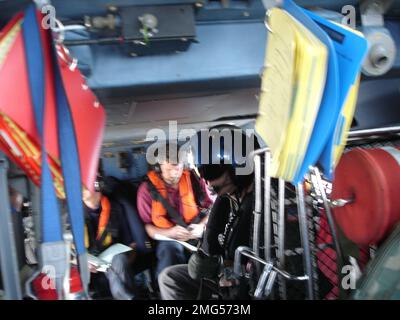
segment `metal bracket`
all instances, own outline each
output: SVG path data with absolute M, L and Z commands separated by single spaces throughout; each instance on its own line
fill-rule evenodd
M 353 202 L 353 200 L 347 199 L 334 199 L 336 200 L 332 200 L 328 201 L 330 207 L 333 208 L 343 207 Z
M 255 294 L 256 298 L 268 297 L 272 290 L 277 274 L 288 280 L 297 281 L 307 281 L 311 278 L 308 275 L 294 276 L 283 270 L 279 268 L 274 266 L 272 262 L 269 262 L 262 259 L 252 251 L 249 247 L 241 246 L 236 249 L 235 253 L 234 264 L 234 271 L 235 275 L 239 277 L 243 275 L 241 271 L 241 257 L 245 256 L 265 266 L 263 271 L 258 282 Z
M 396 44 L 389 30 L 385 28 L 384 19 L 384 15 L 391 5 L 394 0 L 365 0 L 360 5 L 361 14 L 362 30 L 369 43 L 369 52 L 363 66 L 363 73 L 369 76 L 379 76 L 388 72 L 394 65 L 396 57 Z
M 384 18 L 383 16 L 387 11 L 393 2 L 393 0 L 366 0 L 361 2 L 360 6 L 361 16 L 361 22 L 364 27 L 371 27 L 369 26 L 378 27 L 384 27 Z

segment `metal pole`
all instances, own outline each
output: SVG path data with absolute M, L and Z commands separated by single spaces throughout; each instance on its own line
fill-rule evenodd
M 270 262 L 269 264 L 266 264 L 260 277 L 255 291 L 254 293 L 254 297 L 258 299 L 260 299 L 263 297 L 265 288 L 267 284 L 268 280 L 272 270 L 273 270 L 273 266 Z
M 285 269 L 285 182 L 283 179 L 279 179 L 279 206 L 278 229 L 278 256 L 279 268 L 283 270 Z M 287 299 L 286 282 L 284 278 L 280 277 L 280 290 L 282 299 L 285 300 Z
M 0 261 L 5 295 L 5 299 L 12 300 L 22 300 L 22 295 L 20 277 L 17 258 L 14 232 L 12 223 L 8 189 L 7 171 L 9 167 L 8 162 L 4 154 L 0 151 Z
M 314 300 L 313 279 L 312 265 L 311 256 L 308 233 L 308 227 L 304 195 L 303 184 L 299 183 L 296 187 L 296 191 L 298 207 L 298 213 L 300 232 L 302 245 L 304 250 L 303 254 L 303 258 L 306 274 L 308 278 L 307 281 L 307 292 L 309 300 Z
M 337 233 L 334 220 L 325 190 L 323 186 L 321 175 L 319 170 L 316 166 L 313 169 L 316 179 L 318 187 L 320 191 L 324 206 L 325 211 L 329 225 L 332 237 L 336 251 L 337 259 L 337 272 L 339 275 L 340 269 L 343 265 L 343 258 L 341 250 L 340 244 L 337 237 Z
M 258 149 L 253 151 L 253 152 L 250 153 L 250 157 L 255 157 L 253 156 L 258 155 L 263 154 L 267 152 L 270 152 L 270 148 L 266 147 L 264 148 Z
M 270 210 L 271 186 L 271 178 L 269 175 L 269 167 L 271 159 L 271 155 L 269 151 L 266 151 L 265 155 L 264 164 L 264 250 L 266 262 L 271 260 L 271 214 Z
M 240 262 L 241 256 L 245 256 L 251 259 L 256 261 L 265 266 L 266 265 L 270 264 L 272 263 L 266 261 L 255 255 L 255 254 L 251 249 L 251 248 L 245 246 L 241 246 L 236 249 L 235 253 L 234 264 L 234 273 L 237 275 L 242 275 Z M 307 275 L 296 276 L 292 275 L 285 271 L 273 266 L 273 270 L 284 277 L 289 280 L 298 281 L 304 281 L 308 279 Z
M 255 165 L 255 204 L 254 215 L 253 238 L 253 251 L 259 256 L 260 230 L 261 208 L 262 208 L 261 197 L 261 160 L 260 155 L 256 155 L 254 159 Z
M 351 138 L 367 137 L 368 136 L 384 134 L 389 133 L 400 133 L 400 126 L 394 126 L 392 127 L 378 128 L 368 129 L 362 130 L 350 131 L 348 137 Z

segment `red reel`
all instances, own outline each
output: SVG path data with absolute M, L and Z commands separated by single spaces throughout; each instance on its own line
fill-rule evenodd
M 335 208 L 333 210 L 336 221 L 349 239 L 359 245 L 369 245 L 378 243 L 386 237 L 396 222 L 400 221 L 400 197 L 398 193 L 400 182 L 400 150 L 393 148 L 383 148 L 379 149 L 354 149 L 343 156 L 335 171 L 335 175 L 333 184 L 332 199 L 341 199 L 352 200 L 352 202 L 342 207 Z

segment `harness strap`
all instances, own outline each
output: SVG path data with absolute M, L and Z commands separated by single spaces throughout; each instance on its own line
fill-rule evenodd
M 42 269 L 51 267 L 55 269 L 56 287 L 58 294 L 58 299 L 62 298 L 64 280 L 68 266 L 68 261 L 66 245 L 63 239 L 62 227 L 59 210 L 47 157 L 45 133 L 45 66 L 44 61 L 43 46 L 37 18 L 35 5 L 31 4 L 26 11 L 24 20 L 22 26 L 23 35 L 25 44 L 25 53 L 27 66 L 31 100 L 34 111 L 36 124 L 38 132 L 41 138 L 41 204 L 42 212 L 41 216 L 42 232 L 42 237 L 40 246 L 41 258 L 41 265 Z
M 169 203 L 159 192 L 152 182 L 148 179 L 147 181 L 150 193 L 153 199 L 160 202 L 163 205 L 167 212 L 168 217 L 175 223 L 185 228 L 187 228 L 187 224 L 183 219 L 182 217 Z

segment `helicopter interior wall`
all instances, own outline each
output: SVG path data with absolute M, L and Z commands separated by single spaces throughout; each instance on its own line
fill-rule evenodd
M 116 101 L 107 101 L 104 103 L 107 113 L 107 126 L 104 138 L 105 143 L 127 140 L 132 140 L 139 141 L 145 140 L 149 130 L 154 128 L 163 129 L 164 133 L 178 134 L 173 127 L 169 127 L 170 121 L 175 121 L 177 125 L 177 130 L 188 128 L 195 129 L 199 129 L 203 127 L 209 127 L 218 122 L 233 122 L 238 121 L 241 126 L 247 121 L 254 119 L 258 111 L 258 103 L 257 96 L 259 92 L 259 88 L 252 88 L 233 91 L 228 91 L 218 94 L 199 95 L 185 98 L 167 99 L 157 99 L 138 102 L 135 96 L 122 100 Z
M 79 67 L 86 73 L 88 85 L 96 92 L 101 99 L 122 97 L 130 94 L 137 96 L 151 96 L 155 93 L 188 93 L 226 90 L 241 87 L 245 88 L 258 85 L 264 59 L 266 32 L 264 24 L 260 22 L 254 23 L 237 23 L 196 25 L 196 37 L 197 43 L 192 43 L 187 52 L 149 56 L 132 57 L 128 54 L 124 45 L 91 45 L 89 51 L 86 45 L 82 46 L 68 46 L 80 63 Z M 77 35 L 68 32 L 68 37 L 82 37 L 81 32 Z
M 373 128 L 386 127 L 396 125 L 400 125 L 400 110 L 399 106 L 400 96 L 400 78 L 396 78 L 392 79 L 381 79 L 364 81 L 361 83 L 355 116 L 355 124 L 351 130 L 357 130 Z
M 105 103 L 108 119 L 104 140 L 105 143 L 114 143 L 127 140 L 138 142 L 145 140 L 149 130 L 153 128 L 163 129 L 165 133 L 169 131 L 168 125 L 170 121 L 177 121 L 177 130 L 188 128 L 198 129 L 221 123 L 235 123 L 241 127 L 250 122 L 253 123 L 258 112 L 258 102 L 259 88 L 232 91 L 213 95 L 173 99 L 157 99 L 139 102 L 133 97 L 117 101 L 109 101 Z M 390 79 L 375 78 L 365 79 L 361 82 L 353 129 L 357 130 L 387 126 L 400 123 L 400 111 L 397 104 L 400 99 L 400 78 L 395 77 Z
M 193 0 L 115 0 L 111 1 L 107 0 L 96 0 L 96 5 L 93 5 L 93 0 L 70 0 L 66 2 L 63 0 L 52 0 L 52 2 L 58 10 L 62 11 L 64 16 L 75 18 L 84 10 L 89 14 L 94 15 L 102 15 L 107 12 L 107 8 L 111 3 L 117 6 L 140 5 L 179 4 L 192 4 L 199 1 Z M 202 1 L 205 5 L 199 10 L 198 15 L 202 20 L 212 20 L 224 18 L 228 10 L 224 6 L 223 1 Z M 359 0 L 309 0 L 295 0 L 300 6 L 309 7 L 313 7 L 317 6 L 332 10 L 340 11 L 343 6 L 348 5 L 356 6 L 359 2 Z M 252 16 L 263 9 L 262 1 L 231 1 L 230 8 L 242 10 L 246 8 Z M 400 14 L 400 3 L 395 0 L 390 10 L 394 14 Z M 231 19 L 238 15 L 232 10 L 229 17 Z M 221 13 L 218 9 L 224 12 L 221 17 Z M 15 0 L 5 0 L 10 2 Z M 242 15 L 242 19 L 247 18 Z M 262 13 L 260 18 L 263 18 Z

